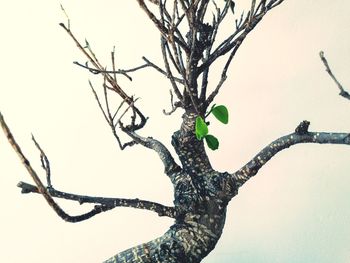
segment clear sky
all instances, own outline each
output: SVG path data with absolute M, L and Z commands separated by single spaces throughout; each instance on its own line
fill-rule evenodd
M 92 195 L 142 198 L 172 205 L 172 188 L 156 155 L 140 146 L 120 151 L 92 96 L 88 84 L 88 78 L 98 87 L 102 80 L 71 64 L 75 60 L 86 62 L 75 46 L 58 24 L 66 21 L 57 1 L 26 1 L 12 0 L 3 5 L 0 11 L 1 38 L 0 51 L 1 64 L 0 108 L 15 136 L 32 163 L 43 176 L 38 153 L 30 139 L 30 133 L 34 134 L 46 152 L 51 162 L 53 185 L 59 190 Z M 336 76 L 350 91 L 350 2 L 343 0 L 286 0 L 283 4 L 271 12 L 246 40 L 238 52 L 229 71 L 229 77 L 215 103 L 227 105 L 230 111 L 230 124 L 212 128 L 221 143 L 220 150 L 210 153 L 213 166 L 218 170 L 232 172 L 241 167 L 263 147 L 278 137 L 292 132 L 301 120 L 310 120 L 312 131 L 350 132 L 350 102 L 339 96 L 337 88 L 326 73 L 317 53 L 323 49 Z M 273 263 L 350 262 L 350 189 L 350 150 L 349 146 L 299 145 L 284 151 L 270 161 L 255 178 L 248 182 L 229 206 L 226 224 L 223 235 L 216 248 L 203 262 Z M 22 195 L 16 185 L 18 181 L 32 182 L 3 135 L 0 132 L 0 179 L 1 191 L 0 234 L 0 262 L 61 263 L 81 262 L 90 263 L 99 262 L 124 249 L 159 236 L 172 224 L 172 220 L 161 218 L 150 212 L 119 208 L 78 224 L 65 223 L 53 213 L 42 197 L 35 195 Z M 122 69 L 140 65 L 142 55 L 155 62 L 160 60 L 159 35 L 135 1 L 69 1 L 62 1 L 71 19 L 71 28 L 82 41 L 87 38 L 103 64 L 109 64 L 111 47 L 116 46 L 117 66 Z M 181 111 L 169 117 L 162 115 L 162 109 L 170 109 L 169 82 L 150 68 L 133 75 L 132 83 L 120 77 L 120 83 L 129 93 L 140 97 L 139 105 L 150 119 L 142 135 L 156 137 L 170 147 L 170 135 L 179 127 Z M 62 206 L 72 214 L 86 211 L 87 207 L 61 201 Z M 248 2 L 236 0 L 237 11 Z M 226 25 L 222 33 L 230 33 L 230 25 Z M 210 87 L 215 87 L 215 75 L 210 81 Z M 220 74 L 220 64 L 213 73 Z

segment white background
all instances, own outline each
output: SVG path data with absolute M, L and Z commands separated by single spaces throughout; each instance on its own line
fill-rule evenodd
M 0 53 L 1 63 L 0 108 L 15 136 L 37 171 L 44 175 L 40 167 L 38 153 L 30 139 L 30 132 L 34 134 L 50 158 L 54 185 L 59 190 L 84 194 L 120 197 L 136 197 L 155 201 L 172 205 L 172 188 L 156 155 L 152 152 L 139 146 L 124 151 L 120 151 L 94 100 L 87 82 L 89 77 L 98 88 L 101 80 L 71 63 L 75 60 L 86 62 L 69 37 L 57 24 L 66 20 L 56 1 L 14 1 L 2 5 L 0 13 L 1 36 Z M 349 2 L 343 0 L 325 1 L 286 0 L 283 4 L 268 14 L 240 48 L 229 71 L 229 77 L 215 103 L 227 105 L 230 111 L 230 122 L 226 127 L 216 123 L 211 129 L 220 140 L 220 150 L 209 153 L 214 167 L 219 170 L 232 172 L 241 167 L 263 147 L 278 137 L 293 131 L 300 121 L 305 119 L 311 121 L 310 131 L 350 131 L 350 102 L 339 96 L 337 88 L 326 73 L 318 55 L 319 50 L 324 50 L 335 74 L 347 89 L 350 82 L 350 31 Z M 227 221 L 223 235 L 216 248 L 203 262 L 209 263 L 220 262 L 258 263 L 297 262 L 350 262 L 350 207 L 348 203 L 350 196 L 350 148 L 346 146 L 309 145 L 295 146 L 279 154 L 263 167 L 257 176 L 246 184 L 228 207 Z M 150 212 L 124 208 L 118 208 L 78 224 L 65 223 L 53 213 L 42 197 L 35 195 L 22 195 L 16 185 L 18 181 L 32 182 L 4 137 L 0 134 L 0 183 L 1 187 L 0 238 L 0 261 L 13 263 L 100 262 L 122 250 L 163 234 L 172 223 L 171 219 L 161 218 Z M 116 46 L 118 68 L 128 68 L 141 64 L 143 55 L 154 61 L 160 61 L 159 35 L 135 1 L 90 1 L 62 1 L 71 19 L 71 28 L 82 42 L 86 37 L 104 65 L 109 64 L 111 47 Z M 161 113 L 163 108 L 170 109 L 169 83 L 151 68 L 133 75 L 133 83 L 120 77 L 120 83 L 128 93 L 140 97 L 139 105 L 150 119 L 142 135 L 155 137 L 171 148 L 170 135 L 180 126 L 180 111 L 168 118 Z M 59 202 L 73 215 L 89 208 L 66 202 Z M 238 11 L 250 1 L 236 1 Z M 228 33 L 232 30 L 228 25 L 222 31 Z M 215 87 L 215 78 L 210 81 L 210 88 Z M 220 73 L 220 66 L 213 71 Z

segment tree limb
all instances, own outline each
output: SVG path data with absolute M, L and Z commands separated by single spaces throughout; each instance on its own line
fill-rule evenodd
M 141 200 L 137 198 L 133 199 L 118 198 L 96 197 L 75 194 L 59 191 L 51 187 L 47 189 L 49 193 L 52 197 L 59 198 L 79 202 L 79 204 L 89 203 L 98 204 L 102 206 L 108 207 L 108 210 L 117 207 L 128 207 L 147 210 L 157 213 L 160 216 L 165 216 L 175 218 L 175 208 L 166 206 L 155 202 L 151 202 L 146 200 Z M 40 195 L 39 189 L 35 186 L 24 182 L 20 182 L 16 185 L 23 190 L 20 191 L 23 193 L 39 193 Z
M 261 167 L 262 167 L 275 155 L 279 152 L 294 145 L 304 143 L 332 144 L 339 144 L 350 145 L 350 133 L 338 133 L 316 132 L 308 132 L 308 128 L 309 122 L 304 121 L 299 124 L 294 133 L 281 137 L 268 145 L 264 148 L 252 159 L 244 166 L 234 173 L 228 175 L 230 180 L 232 184 L 236 186 L 236 190 L 252 177 L 257 174 Z
M 1 113 L 0 114 L 0 124 L 10 144 L 20 158 L 24 166 L 34 181 L 36 186 L 27 183 L 19 182 L 18 187 L 22 188 L 22 193 L 37 193 L 41 194 L 56 213 L 60 217 L 65 221 L 74 223 L 86 220 L 97 214 L 110 210 L 116 207 L 130 207 L 149 210 L 155 212 L 160 216 L 166 216 L 175 218 L 175 210 L 173 207 L 169 207 L 153 202 L 143 200 L 135 199 L 109 198 L 85 196 L 62 192 L 54 189 L 51 184 L 51 181 L 49 177 L 47 178 L 48 182 L 48 186 L 46 188 L 44 185 L 17 143 L 5 121 Z M 81 204 L 84 203 L 93 203 L 98 204 L 89 212 L 76 216 L 72 216 L 68 214 L 54 201 L 53 197 L 54 197 L 77 201 Z M 41 160 L 47 160 L 43 166 L 46 172 L 50 175 L 50 169 L 47 157 L 35 139 L 33 138 L 35 144 L 41 153 Z
M 68 214 L 55 202 L 50 194 L 47 189 L 41 181 L 37 174 L 30 164 L 30 163 L 15 140 L 1 113 L 0 114 L 0 124 L 10 144 L 13 148 L 19 157 L 22 163 L 34 181 L 35 182 L 38 193 L 42 194 L 45 199 L 49 205 L 56 213 L 60 217 L 65 221 L 74 223 L 89 219 L 90 218 L 95 215 L 113 208 L 108 206 L 102 205 L 98 205 L 93 208 L 90 212 L 86 213 L 76 216 L 72 216 Z
M 131 131 L 122 126 L 121 129 L 129 135 L 135 142 L 155 151 L 159 156 L 164 165 L 165 172 L 170 178 L 172 180 L 175 173 L 176 173 L 181 169 L 180 167 L 175 161 L 170 152 L 162 143 L 155 139 L 151 137 L 143 137 L 137 134 L 133 131 Z

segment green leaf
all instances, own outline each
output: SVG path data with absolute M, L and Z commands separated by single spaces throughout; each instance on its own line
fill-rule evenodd
M 211 150 L 217 150 L 219 146 L 219 142 L 217 138 L 214 136 L 209 134 L 205 136 L 205 139 L 208 146 Z
M 216 118 L 223 123 L 226 124 L 228 123 L 228 112 L 227 108 L 223 105 L 219 105 L 212 109 L 212 111 L 211 111 Z
M 205 122 L 202 117 L 198 116 L 197 115 L 195 126 L 195 133 L 198 140 L 202 139 L 202 138 L 208 134 L 208 128 Z

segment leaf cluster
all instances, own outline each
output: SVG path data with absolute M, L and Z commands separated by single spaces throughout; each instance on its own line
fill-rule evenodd
M 200 116 L 197 116 L 195 126 L 195 133 L 198 140 L 202 140 L 204 138 L 206 142 L 208 147 L 212 150 L 217 150 L 219 146 L 219 142 L 217 138 L 209 133 L 209 131 L 208 127 L 209 123 L 206 123 L 204 119 Z M 207 115 L 213 114 L 216 118 L 218 120 L 224 124 L 227 124 L 228 122 L 229 117 L 227 108 L 223 105 L 219 105 L 217 106 L 214 104 L 210 111 Z

